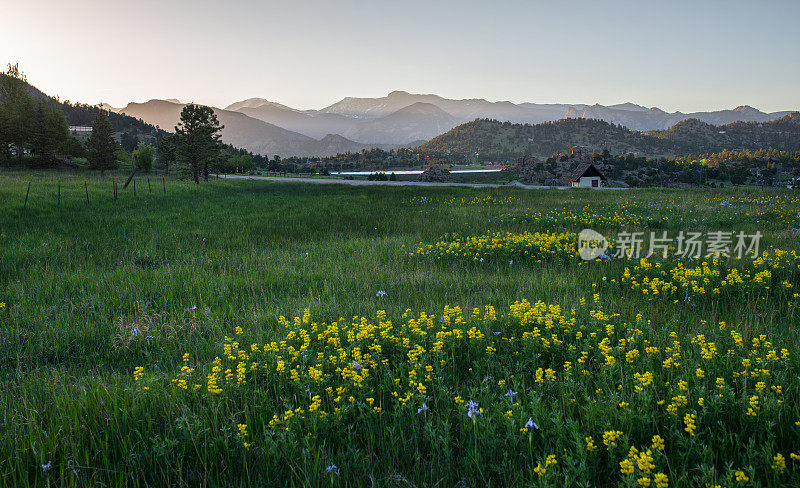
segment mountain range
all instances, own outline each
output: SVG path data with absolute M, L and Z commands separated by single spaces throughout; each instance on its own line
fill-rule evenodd
M 267 156 L 280 155 L 281 157 L 294 156 L 308 157 L 315 156 L 325 156 L 348 152 L 357 152 L 377 146 L 386 149 L 400 147 L 395 144 L 371 144 L 355 142 L 337 134 L 330 133 L 318 139 L 257 119 L 242 112 L 213 108 L 222 127 L 222 142 L 259 154 Z M 139 119 L 168 131 L 172 131 L 179 122 L 181 110 L 186 105 L 172 98 L 171 100 L 152 100 L 142 103 L 130 103 L 122 109 L 105 108 Z
M 728 110 L 688 113 L 664 111 L 656 107 L 649 108 L 628 102 L 614 105 L 512 103 L 507 101 L 493 102 L 481 99 L 453 100 L 430 94 L 412 94 L 402 91 L 393 91 L 384 97 L 372 98 L 347 97 L 321 110 L 301 110 L 261 98 L 253 98 L 234 103 L 222 109 L 214 108 L 223 126 L 223 141 L 263 155 L 298 156 L 326 156 L 342 152 L 358 152 L 365 148 L 378 147 L 386 149 L 400 147 L 415 147 L 464 123 L 477 119 L 487 119 L 522 124 L 534 124 L 568 118 L 600 120 L 638 131 L 666 130 L 683 121 L 693 118 L 711 125 L 722 125 L 737 122 L 764 122 L 779 119 L 792 111 L 766 113 L 746 105 Z M 171 131 L 177 123 L 183 104 L 174 99 L 129 104 L 122 109 L 104 108 L 138 118 Z

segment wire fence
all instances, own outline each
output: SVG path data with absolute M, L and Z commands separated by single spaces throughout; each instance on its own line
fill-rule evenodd
M 114 178 L 104 182 L 92 181 L 91 186 L 88 181 L 74 180 L 63 181 L 59 179 L 54 185 L 54 182 L 29 180 L 25 186 L 24 198 L 20 198 L 21 210 L 26 211 L 34 205 L 44 204 L 54 204 L 58 207 L 81 200 L 87 206 L 101 202 L 118 202 L 126 193 L 133 197 L 159 195 L 167 195 L 169 189 L 165 176 L 159 178 L 131 178 L 126 182 L 121 182 Z

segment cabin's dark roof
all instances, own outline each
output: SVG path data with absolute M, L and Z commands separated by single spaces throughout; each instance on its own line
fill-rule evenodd
M 601 178 L 601 180 L 606 180 L 606 177 L 594 165 L 589 163 L 585 163 L 578 166 L 567 179 L 569 181 L 578 181 L 582 177 L 590 177 L 597 176 Z

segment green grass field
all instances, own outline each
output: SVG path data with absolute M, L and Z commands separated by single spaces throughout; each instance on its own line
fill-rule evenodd
M 150 192 L 144 178 L 114 199 L 111 180 L 67 174 L 0 172 L 0 335 L 0 486 L 741 486 L 797 486 L 800 482 L 800 337 L 797 326 L 800 321 L 800 197 L 786 190 L 662 190 L 592 191 L 338 186 L 217 180 L 199 185 L 153 177 Z M 619 231 L 762 232 L 762 259 L 635 260 L 583 261 L 575 255 L 575 234 L 586 227 L 614 236 Z M 570 245 L 562 249 L 548 239 L 554 236 Z

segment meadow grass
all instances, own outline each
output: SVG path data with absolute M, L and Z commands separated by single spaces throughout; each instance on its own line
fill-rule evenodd
M 572 255 L 541 259 L 501 246 L 475 258 L 412 252 L 440 242 L 499 233 L 576 233 L 586 226 L 612 235 L 620 230 L 761 231 L 761 250 L 800 250 L 800 199 L 792 192 L 742 189 L 593 191 L 335 186 L 222 180 L 199 185 L 153 178 L 151 194 L 143 178 L 114 200 L 111 180 L 77 174 L 9 172 L 0 176 L 0 333 L 0 483 L 4 486 L 320 486 L 488 486 L 667 486 L 735 485 L 792 486 L 800 482 L 800 467 L 794 468 L 798 437 L 798 259 L 783 268 L 768 260 L 770 278 L 755 283 L 753 262 L 708 264 L 725 271 L 700 278 L 705 293 L 646 293 L 652 276 L 666 277 L 636 261 L 584 262 Z M 734 266 L 749 274 L 747 284 L 719 285 Z M 651 447 L 656 434 L 665 440 L 664 448 Z M 622 281 L 626 267 L 638 285 Z M 29 180 L 31 184 L 27 207 L 22 209 Z M 478 403 L 471 417 L 465 403 Z M 59 178 L 63 202 L 56 204 Z

